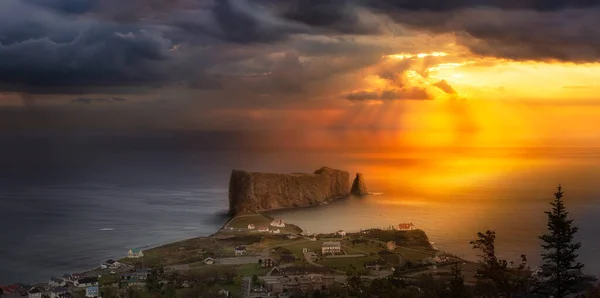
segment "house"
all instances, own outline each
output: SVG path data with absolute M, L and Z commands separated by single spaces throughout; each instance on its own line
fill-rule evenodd
M 285 225 L 284 221 L 280 219 L 275 219 L 277 220 L 273 220 L 270 224 L 272 226 L 281 228 L 285 227 Z
M 280 234 L 280 230 L 278 229 L 274 230 L 271 230 L 271 233 L 276 234 Z
M 86 288 L 86 292 L 85 297 L 92 298 L 98 297 L 99 295 L 99 287 L 97 286 L 91 286 Z
M 290 234 L 292 235 L 288 235 L 287 238 L 291 240 L 294 240 L 298 238 L 296 235 Z
M 28 292 L 28 298 L 41 298 L 42 296 L 42 291 L 36 287 L 32 287 Z
M 323 255 L 328 254 L 336 254 L 341 252 L 341 243 L 338 241 L 327 241 L 322 243 L 322 253 Z
M 398 226 L 398 230 L 400 231 L 404 231 L 415 230 L 416 228 L 414 224 L 412 223 L 400 223 Z
M 342 230 L 339 230 L 335 233 L 338 235 L 342 237 L 345 237 L 346 236 L 346 232 Z
M 50 297 L 53 298 L 59 298 L 60 295 L 65 295 L 63 294 L 67 293 L 68 289 L 64 287 L 54 287 L 50 292 Z
M 205 260 L 204 258 L 204 263 L 208 265 L 213 265 L 215 261 L 213 258 L 209 257 L 208 256 Z
M 269 232 L 269 228 L 265 226 L 261 226 L 259 227 L 258 227 L 257 231 L 260 232 Z
M 236 256 L 245 254 L 246 252 L 246 248 L 244 246 L 234 247 L 234 252 Z
M 69 283 L 73 282 L 73 280 L 72 275 L 68 274 L 64 274 L 63 276 L 63 280 L 65 283 Z
M 248 224 L 247 228 L 250 230 L 255 229 L 255 225 L 253 224 Z
M 84 277 L 86 278 L 81 278 L 73 282 L 74 286 L 83 288 L 84 287 L 98 286 L 98 278 L 96 277 Z
M 308 248 L 304 248 L 302 249 L 303 253 L 311 252 L 310 251 L 310 249 Z
M 507 268 L 509 269 L 513 269 L 517 267 L 517 266 L 514 261 L 510 261 L 509 263 L 508 261 Z
M 110 259 L 103 263 L 103 265 L 107 268 L 116 268 L 120 267 L 121 264 L 117 261 L 115 261 L 111 259 Z
M 387 250 L 392 251 L 394 251 L 396 248 L 397 247 L 395 241 L 388 241 L 386 244 L 386 246 Z
M 217 293 L 219 296 L 220 297 L 229 297 L 230 295 L 229 291 L 225 290 L 226 289 L 222 289 Z
M 131 249 L 128 251 L 127 258 L 139 258 L 144 256 L 142 250 L 139 248 L 133 248 L 135 249 Z
M 310 241 L 314 241 L 313 242 L 317 241 L 317 238 L 314 236 L 310 238 Z
M 51 287 L 55 287 L 64 286 L 66 285 L 66 283 L 63 279 L 52 277 L 51 277 L 48 283 Z

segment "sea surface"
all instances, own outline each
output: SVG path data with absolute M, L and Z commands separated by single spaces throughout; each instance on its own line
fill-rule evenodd
M 478 231 L 493 230 L 497 232 L 497 243 L 500 256 L 515 261 L 520 254 L 526 254 L 533 265 L 539 262 L 539 235 L 545 231 L 545 211 L 558 183 L 563 184 L 566 205 L 580 230 L 576 238 L 584 244 L 579 255 L 589 273 L 600 275 L 600 261 L 597 257 L 600 247 L 600 150 L 592 148 L 418 148 L 391 150 L 362 150 L 254 149 L 213 136 L 179 135 L 145 135 L 141 136 L 92 134 L 68 135 L 42 133 L 38 134 L 0 134 L 0 283 L 45 281 L 50 277 L 86 270 L 109 258 L 123 257 L 129 248 L 155 246 L 174 241 L 214 233 L 226 220 L 229 175 L 233 168 L 274 172 L 311 172 L 324 165 L 364 174 L 369 191 L 383 194 L 361 198 L 352 197 L 321 206 L 273 212 L 273 215 L 313 232 L 327 232 L 340 229 L 352 231 L 373 227 L 383 228 L 409 221 L 425 231 L 437 248 L 475 260 L 475 255 L 469 244 Z

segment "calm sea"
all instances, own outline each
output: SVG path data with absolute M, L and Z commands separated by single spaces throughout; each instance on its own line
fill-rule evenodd
M 2 134 L 0 141 L 0 283 L 44 281 L 52 276 L 81 271 L 97 265 L 103 260 L 121 257 L 131 247 L 149 247 L 191 237 L 209 235 L 218 229 L 226 219 L 229 174 L 232 168 L 277 172 L 310 172 L 323 165 L 364 173 L 369 190 L 384 194 L 362 198 L 351 198 L 317 207 L 274 212 L 277 216 L 315 233 L 341 229 L 352 231 L 370 227 L 385 227 L 403 222 L 412 222 L 427 233 L 438 248 L 473 259 L 474 255 L 468 243 L 478 231 L 495 230 L 501 256 L 510 260 L 525 252 L 533 264 L 539 261 L 539 242 L 536 237 L 545 230 L 545 210 L 557 184 L 563 184 L 567 206 L 580 229 L 578 237 L 583 244 L 581 256 L 589 273 L 600 274 L 600 262 L 597 257 L 600 247 L 600 190 L 597 186 L 600 175 L 600 151 L 596 149 L 568 148 L 415 148 L 383 153 L 373 150 L 351 151 L 279 150 L 252 150 L 222 137 L 213 135 L 104 135 Z

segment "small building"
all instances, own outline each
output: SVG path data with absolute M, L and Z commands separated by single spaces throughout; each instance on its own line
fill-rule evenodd
M 64 287 L 54 287 L 50 292 L 50 297 L 53 298 L 58 298 L 66 293 L 67 293 L 68 289 Z
M 280 234 L 280 230 L 278 229 L 274 230 L 271 230 L 271 233 L 274 234 Z
M 338 235 L 342 237 L 345 237 L 346 236 L 346 232 L 343 230 L 339 230 L 335 233 Z
M 285 225 L 284 221 L 280 219 L 275 219 L 277 220 L 273 220 L 270 224 L 272 226 L 281 228 L 285 227 Z
M 388 251 L 394 251 L 396 248 L 397 247 L 395 241 L 389 241 L 386 243 L 386 247 Z
M 103 264 L 108 268 L 116 268 L 120 267 L 121 264 L 117 261 L 110 259 Z
M 73 280 L 72 275 L 68 274 L 64 274 L 63 277 L 62 276 L 64 282 L 67 283 L 73 282 Z
M 302 249 L 303 253 L 311 252 L 310 251 L 310 249 L 308 248 L 304 248 Z
M 261 226 L 259 227 L 258 227 L 257 231 L 260 232 L 269 232 L 269 228 L 265 226 Z
M 514 261 L 510 261 L 509 263 L 508 261 L 507 268 L 512 269 L 516 268 L 517 267 Z
M 133 248 L 135 249 L 131 249 L 128 251 L 127 258 L 140 258 L 144 256 L 142 250 L 139 248 Z
M 401 231 L 417 230 L 414 224 L 412 223 L 400 223 L 398 226 L 398 230 Z
M 288 239 L 293 240 L 297 239 L 298 237 L 295 235 L 291 234 L 287 236 Z
M 49 280 L 48 285 L 52 287 L 66 286 L 66 282 L 61 278 L 58 278 L 52 277 Z
M 94 298 L 99 296 L 99 287 L 97 286 L 91 286 L 86 288 L 86 292 L 85 297 L 90 298 Z
M 207 265 L 213 265 L 215 262 L 216 261 L 212 258 L 210 257 L 206 257 L 208 258 L 204 259 L 204 263 Z
M 313 242 L 317 241 L 317 238 L 314 236 L 313 235 L 310 239 L 310 241 L 314 241 Z
M 222 289 L 217 293 L 219 296 L 220 297 L 228 297 L 230 296 L 230 292 L 228 290 Z
M 234 248 L 234 252 L 236 256 L 245 254 L 246 252 L 246 248 L 243 246 L 239 246 Z
M 77 280 L 74 281 L 74 286 L 84 288 L 84 287 L 88 288 L 87 287 L 97 286 L 98 284 L 98 278 L 96 277 L 84 277 L 86 278 L 81 278 Z
M 36 287 L 32 287 L 28 292 L 28 298 L 41 298 L 42 296 L 42 291 Z
M 250 230 L 251 230 L 255 229 L 255 225 L 253 224 L 248 224 L 247 228 Z
M 322 243 L 322 254 L 334 254 L 341 253 L 341 243 L 338 241 L 327 241 Z

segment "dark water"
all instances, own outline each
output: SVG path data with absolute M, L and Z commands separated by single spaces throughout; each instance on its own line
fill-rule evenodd
M 428 233 L 439 248 L 472 257 L 468 243 L 475 233 L 489 228 L 497 230 L 500 250 L 508 259 L 525 252 L 535 261 L 539 243 L 536 237 L 544 230 L 544 210 L 556 184 L 563 183 L 567 191 L 568 206 L 581 229 L 579 239 L 585 243 L 581 255 L 590 273 L 600 273 L 600 264 L 596 257 L 600 244 L 600 227 L 596 225 L 600 217 L 599 190 L 596 185 L 600 174 L 599 151 L 590 149 L 489 149 L 410 151 L 387 154 L 363 152 L 324 152 L 300 150 L 251 150 L 226 138 L 202 135 L 171 136 L 41 135 L 0 135 L 0 283 L 42 281 L 51 276 L 80 271 L 97 265 L 103 260 L 123 256 L 130 247 L 152 246 L 187 238 L 212 234 L 226 221 L 228 179 L 232 168 L 277 172 L 311 171 L 323 165 L 364 172 L 369 189 L 385 193 L 363 199 L 352 198 L 320 207 L 279 212 L 274 214 L 315 232 L 343 229 L 350 231 L 368 227 L 383 227 L 401 222 L 413 222 Z

